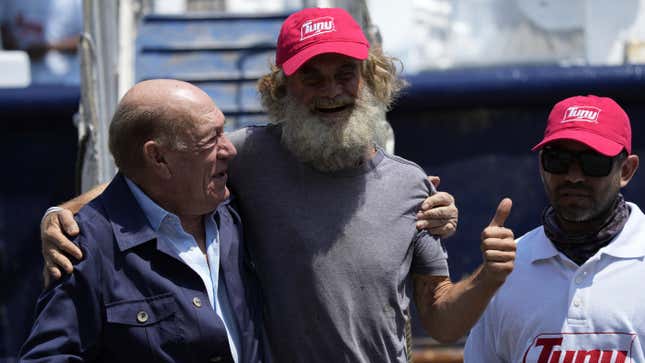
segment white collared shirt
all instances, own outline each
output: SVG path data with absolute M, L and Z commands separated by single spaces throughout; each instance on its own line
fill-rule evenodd
M 556 249 L 544 233 L 543 226 L 529 232 L 517 240 L 518 245 L 515 269 L 493 299 L 468 338 L 465 351 L 465 362 L 604 362 L 645 362 L 644 345 L 645 341 L 645 288 L 641 284 L 645 284 L 645 217 L 640 209 L 634 203 L 628 203 L 631 210 L 630 216 L 624 228 L 611 243 L 601 249 L 580 267 Z

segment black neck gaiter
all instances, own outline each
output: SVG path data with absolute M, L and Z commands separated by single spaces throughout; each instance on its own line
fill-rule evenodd
M 608 244 L 623 228 L 630 214 L 630 210 L 622 195 L 620 193 L 615 202 L 611 213 L 601 220 L 597 220 L 597 228 L 589 232 L 573 233 L 568 233 L 561 229 L 557 221 L 556 213 L 551 205 L 544 210 L 542 217 L 545 234 L 552 242 L 558 251 L 560 251 L 577 264 L 581 265 L 584 263 L 600 249 Z

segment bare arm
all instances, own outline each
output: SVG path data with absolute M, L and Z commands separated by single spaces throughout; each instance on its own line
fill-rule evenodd
M 413 277 L 415 294 L 415 300 L 424 327 L 431 336 L 441 342 L 452 342 L 464 336 L 477 321 L 499 286 L 487 283 L 480 277 L 481 267 L 475 274 L 453 285 L 448 277 L 419 275 Z
M 61 204 L 60 207 L 68 210 L 75 214 L 84 206 L 100 195 L 104 191 L 108 185 L 108 183 L 104 183 L 98 185 L 94 187 L 90 190 L 72 199 Z
M 502 225 L 510 212 L 511 204 L 510 199 L 505 199 L 500 204 L 491 224 L 482 233 L 482 241 L 481 245 L 484 262 L 472 275 L 457 283 L 453 284 L 448 277 L 423 275 L 413 275 L 415 302 L 421 318 L 423 325 L 430 335 L 441 342 L 452 342 L 465 335 L 468 331 L 477 321 L 492 297 L 513 269 L 515 256 L 515 244 L 513 232 Z
M 73 269 L 72 263 L 67 255 L 79 260 L 83 257 L 81 250 L 69 240 L 79 233 L 78 226 L 73 217 L 81 208 L 102 193 L 106 187 L 107 183 L 96 186 L 91 190 L 79 196 L 60 205 L 65 210 L 50 213 L 45 216 L 42 221 L 40 226 L 42 247 L 42 253 L 45 261 L 45 265 L 43 273 L 45 282 L 45 286 L 49 285 L 49 278 L 59 279 L 62 275 L 61 269 L 67 273 L 71 273 Z

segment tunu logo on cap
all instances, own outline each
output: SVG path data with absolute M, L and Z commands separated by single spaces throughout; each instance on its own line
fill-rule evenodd
M 596 107 L 590 106 L 571 106 L 566 109 L 564 115 L 563 119 L 560 123 L 564 123 L 578 121 L 598 123 L 598 117 L 601 109 Z
M 300 41 L 311 37 L 330 32 L 335 31 L 334 17 L 329 16 L 308 20 L 301 26 L 301 36 Z

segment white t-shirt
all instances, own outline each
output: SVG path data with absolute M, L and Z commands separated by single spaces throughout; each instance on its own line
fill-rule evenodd
M 642 342 L 645 338 L 645 288 L 641 283 L 645 284 L 645 217 L 640 209 L 634 203 L 628 203 L 631 213 L 626 225 L 617 237 L 582 265 L 578 266 L 557 250 L 544 234 L 543 226 L 529 232 L 517 240 L 518 245 L 515 269 L 497 293 L 468 337 L 465 350 L 465 362 L 533 362 L 548 363 L 583 362 L 600 363 L 645 362 Z
M 15 38 L 19 49 L 25 49 L 33 44 L 45 42 L 49 43 L 80 35 L 82 31 L 82 5 L 81 0 L 4 0 L 3 21 L 12 32 Z M 31 60 L 31 73 L 32 83 L 45 84 L 80 84 L 80 62 L 77 54 L 62 53 L 57 51 L 49 51 L 43 58 L 37 61 Z

